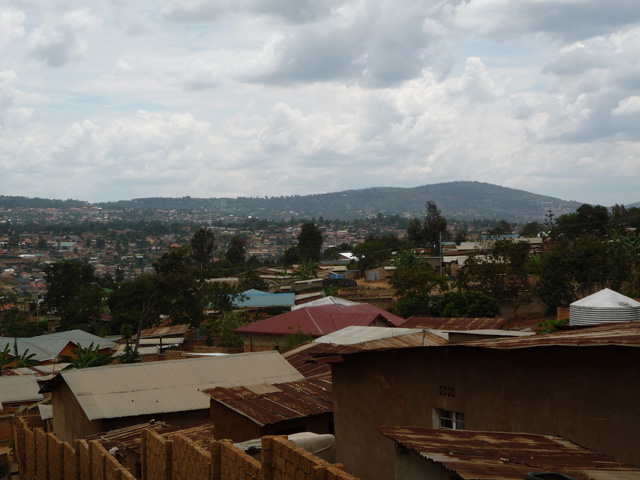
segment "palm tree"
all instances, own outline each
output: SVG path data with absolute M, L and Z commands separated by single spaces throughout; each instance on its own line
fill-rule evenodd
M 108 365 L 112 362 L 112 355 L 105 353 L 99 353 L 99 345 L 94 346 L 93 342 L 86 348 L 79 345 L 76 348 L 73 352 L 74 356 L 63 356 L 59 359 L 63 362 L 71 364 L 64 369 L 76 368 L 77 369 Z

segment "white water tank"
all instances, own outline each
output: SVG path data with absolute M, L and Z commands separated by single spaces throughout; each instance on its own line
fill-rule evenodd
M 640 321 L 640 302 L 608 289 L 604 289 L 596 293 L 575 302 L 570 305 L 570 325 L 574 326 L 595 325 L 609 323 Z

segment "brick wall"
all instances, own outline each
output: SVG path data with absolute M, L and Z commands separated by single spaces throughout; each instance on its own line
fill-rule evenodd
M 209 480 L 211 476 L 211 456 L 210 452 L 204 449 L 188 438 L 178 435 L 172 436 L 173 443 L 172 456 L 172 479 Z
M 7 416 L 0 416 L 0 446 L 9 444 L 10 439 L 14 437 L 13 430 L 13 416 Z
M 171 473 L 171 462 L 173 442 L 166 439 L 152 430 L 145 430 L 142 435 L 142 448 L 141 452 L 142 458 L 146 460 L 142 465 L 142 480 L 169 480 Z
M 142 434 L 142 480 L 358 480 L 345 472 L 340 464 L 330 464 L 297 446 L 282 436 L 262 437 L 262 460 L 258 461 L 235 446 L 231 440 L 212 440 L 210 449 L 206 449 L 186 437 L 174 435 L 167 439 L 148 429 Z M 20 475 L 21 480 L 135 480 L 134 476 L 107 451 L 98 440 L 77 440 L 73 446 L 58 440 L 54 434 L 44 432 L 37 420 L 26 417 L 17 417 L 14 427 Z

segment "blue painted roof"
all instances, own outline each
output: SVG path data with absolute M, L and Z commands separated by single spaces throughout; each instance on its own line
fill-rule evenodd
M 234 301 L 234 306 L 241 308 L 255 308 L 277 306 L 282 306 L 289 307 L 295 305 L 295 293 L 271 293 L 263 292 L 255 289 L 251 289 L 243 292 L 245 299 Z

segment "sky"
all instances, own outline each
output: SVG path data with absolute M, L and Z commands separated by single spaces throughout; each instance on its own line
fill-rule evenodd
M 632 0 L 128 0 L 3 0 L 0 4 L 0 194 L 97 202 L 147 197 L 221 197 L 299 195 L 375 187 L 409 187 L 461 180 L 479 181 L 580 202 L 607 205 L 640 202 L 640 1 Z

